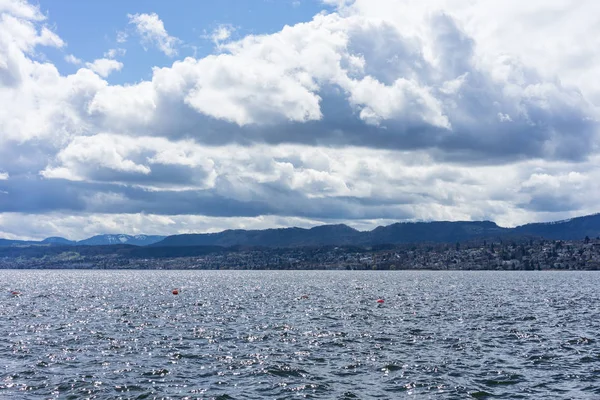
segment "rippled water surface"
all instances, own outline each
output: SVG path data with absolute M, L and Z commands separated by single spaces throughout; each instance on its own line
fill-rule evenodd
M 0 398 L 179 398 L 256 399 L 319 398 L 329 399 L 400 398 L 463 399 L 467 398 L 600 399 L 600 274 L 592 272 L 485 272 L 231 271 L 28 271 L 0 270 L 0 284 L 5 291 L 0 300 Z M 181 289 L 178 296 L 170 292 L 175 286 Z M 19 290 L 21 296 L 11 296 L 10 290 Z

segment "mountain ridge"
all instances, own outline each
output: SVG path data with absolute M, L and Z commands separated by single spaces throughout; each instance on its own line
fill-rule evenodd
M 129 244 L 137 246 L 147 246 L 162 240 L 166 237 L 165 236 L 157 235 L 137 235 L 115 234 L 105 234 L 103 235 L 97 235 L 77 242 L 78 245 L 102 245 L 125 244 Z
M 441 243 L 446 242 L 457 242 L 476 239 L 498 239 L 516 237 L 536 237 L 560 240 L 574 240 L 600 236 L 600 213 L 552 222 L 526 224 L 512 228 L 499 227 L 494 221 L 441 221 L 419 222 L 400 222 L 385 226 L 379 226 L 370 231 L 359 231 L 344 224 L 332 225 L 323 225 L 311 228 L 299 228 L 295 227 L 259 230 L 227 230 L 215 233 L 200 233 L 172 235 L 149 246 L 156 247 L 216 246 L 235 246 L 295 247 L 337 245 L 366 245 L 401 244 L 425 242 Z
M 136 235 L 114 234 L 97 235 L 80 241 L 73 241 L 60 237 L 50 237 L 40 241 L 0 239 L 0 246 L 29 246 L 34 245 L 57 246 L 84 245 L 90 246 L 126 244 L 137 246 L 160 247 L 215 246 L 225 247 L 238 246 L 273 247 L 342 246 L 350 245 L 365 246 L 427 242 L 439 243 L 448 242 L 457 242 L 476 239 L 485 239 L 519 237 L 537 237 L 558 240 L 578 240 L 587 237 L 600 237 L 600 214 L 592 214 L 559 221 L 526 224 L 512 228 L 499 227 L 494 221 L 441 221 L 419 222 L 399 222 L 384 226 L 379 226 L 370 231 L 360 231 L 345 224 L 323 225 L 307 228 L 292 227 L 257 230 L 231 229 L 213 233 L 193 233 L 164 236 L 158 235 Z
M 44 246 L 75 246 L 80 245 L 95 246 L 99 246 L 123 244 L 128 244 L 136 246 L 146 246 L 157 242 L 164 239 L 167 236 L 155 235 L 137 235 L 115 234 L 103 234 L 93 236 L 89 238 L 78 241 L 74 241 L 61 237 L 56 236 L 46 238 L 40 241 L 22 240 L 0 239 L 0 247 L 13 246 L 29 246 L 33 245 Z

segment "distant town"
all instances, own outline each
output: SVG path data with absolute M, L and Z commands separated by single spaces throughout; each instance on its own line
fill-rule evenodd
M 600 269 L 600 213 L 561 221 L 528 224 L 513 228 L 503 228 L 490 221 L 459 221 L 407 222 L 378 227 L 370 231 L 359 231 L 345 225 L 324 225 L 306 229 L 296 227 L 259 230 L 228 230 L 216 233 L 186 234 L 168 236 L 128 235 L 98 235 L 78 242 L 59 237 L 52 237 L 39 241 L 27 241 L 0 239 L 0 268 L 33 269 L 61 268 L 102 269 L 314 269 L 341 270 L 596 270 Z
M 0 268 L 29 269 L 66 268 L 99 269 L 189 269 L 212 270 L 256 270 L 260 269 L 289 270 L 297 269 L 308 270 L 463 270 L 600 270 L 600 238 L 586 238 L 582 240 L 560 240 L 526 239 L 458 242 L 453 244 L 427 243 L 362 247 L 358 246 L 319 246 L 288 248 L 197 248 L 197 255 L 162 256 L 158 255 L 148 257 L 129 252 L 130 247 L 123 245 L 124 252 L 102 250 L 112 246 L 93 247 L 85 246 L 55 248 L 51 253 L 46 249 L 32 247 L 30 252 L 10 253 L 0 251 Z

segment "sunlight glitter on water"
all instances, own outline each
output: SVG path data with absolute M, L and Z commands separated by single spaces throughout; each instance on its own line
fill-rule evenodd
M 68 396 L 94 398 L 230 398 L 241 399 L 313 397 L 318 398 L 488 398 L 599 398 L 600 345 L 596 335 L 600 328 L 599 273 L 494 272 L 220 271 L 3 271 L 0 281 L 7 288 L 19 288 L 23 295 L 0 299 L 0 365 L 0 398 L 62 398 Z M 171 292 L 175 286 L 182 291 L 175 297 Z

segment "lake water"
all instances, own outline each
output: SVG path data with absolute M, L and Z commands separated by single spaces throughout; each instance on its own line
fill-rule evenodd
M 600 399 L 600 273 L 588 272 L 276 271 L 84 271 L 62 270 L 30 271 L 0 270 L 0 285 L 5 291 L 0 298 L 0 398 L 158 398 L 257 399 L 320 398 L 326 399 L 405 398 L 463 399 L 467 398 Z M 10 289 L 21 291 L 21 296 L 10 296 Z M 170 293 L 177 286 L 180 295 Z

